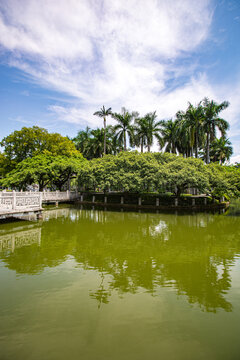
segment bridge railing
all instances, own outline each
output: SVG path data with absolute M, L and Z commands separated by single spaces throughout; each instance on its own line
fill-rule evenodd
M 54 201 L 68 201 L 73 200 L 78 198 L 79 196 L 78 192 L 72 192 L 67 190 L 67 191 L 62 192 L 58 191 L 43 191 L 42 194 L 42 200 L 43 202 Z
M 41 209 L 42 205 L 42 194 L 38 192 L 39 193 L 31 192 L 18 192 L 14 191 L 10 192 L 1 191 L 3 192 L 0 192 L 0 210 L 13 211 L 20 211 L 24 209 Z

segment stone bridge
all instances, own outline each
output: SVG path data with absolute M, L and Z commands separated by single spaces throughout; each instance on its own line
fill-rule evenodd
M 22 218 L 27 217 L 34 215 L 38 217 L 42 211 L 42 203 L 53 203 L 73 201 L 79 197 L 78 192 L 72 192 L 68 191 L 64 192 L 56 191 L 52 192 L 48 191 L 40 192 L 27 192 L 5 191 L 0 191 L 0 219 L 3 219 L 11 217 L 18 217 Z

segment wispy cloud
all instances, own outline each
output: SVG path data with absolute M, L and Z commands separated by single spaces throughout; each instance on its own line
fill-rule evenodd
M 175 59 L 193 50 L 207 38 L 212 14 L 209 1 L 205 0 L 200 1 L 184 0 L 180 2 L 175 0 L 164 1 L 150 0 L 129 0 L 127 4 L 119 0 L 98 1 L 80 0 L 60 0 L 45 2 L 34 0 L 9 0 L 0 4 L 1 15 L 0 20 L 0 42 L 3 47 L 10 52 L 9 64 L 22 70 L 43 86 L 49 87 L 76 97 L 86 104 L 92 104 L 96 105 L 104 102 L 116 104 L 124 103 L 135 95 L 136 98 L 159 94 L 164 88 Z
M 178 109 L 185 109 L 188 100 L 196 104 L 205 96 L 212 97 L 219 101 L 226 99 L 226 90 L 210 84 L 206 75 L 192 56 L 210 35 L 213 12 L 213 0 L 131 0 L 127 2 L 120 0 L 54 0 L 50 1 L 32 0 L 9 0 L 0 2 L 0 44 L 8 56 L 8 64 L 22 70 L 30 79 L 43 87 L 56 90 L 75 99 L 73 105 L 58 102 L 47 109 L 61 121 L 77 124 L 82 128 L 87 124 L 94 126 L 99 125 L 99 120 L 92 115 L 94 111 L 104 104 L 118 111 L 123 106 L 143 113 L 156 110 L 160 118 L 172 118 Z M 233 126 L 237 129 L 237 121 L 239 98 L 230 88 L 227 98 L 233 105 L 226 113 Z M 171 80 L 178 85 L 173 87 L 168 85 Z

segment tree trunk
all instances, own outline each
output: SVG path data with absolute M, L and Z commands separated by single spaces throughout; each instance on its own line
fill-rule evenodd
M 126 151 L 126 132 L 124 130 L 124 151 Z
M 148 144 L 147 148 L 148 146 L 148 152 L 150 152 L 150 145 Z
M 143 138 L 141 138 L 140 142 L 141 140 L 141 153 L 143 153 Z
M 104 116 L 104 156 L 106 153 L 106 119 Z
M 206 151 L 206 164 L 209 164 L 210 162 L 210 155 L 209 157 L 210 151 L 210 135 L 208 131 L 207 136 Z
M 198 158 L 198 135 L 196 132 L 195 139 L 195 157 Z

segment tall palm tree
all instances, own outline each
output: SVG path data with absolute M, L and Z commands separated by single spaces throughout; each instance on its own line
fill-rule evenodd
M 141 150 L 142 154 L 143 152 L 144 146 L 146 146 L 147 142 L 147 122 L 145 118 L 146 117 L 137 117 L 136 119 L 135 117 L 134 134 L 134 145 L 139 146 L 140 146 Z
M 210 159 L 211 157 L 212 161 L 219 162 L 221 166 L 224 162 L 229 161 L 229 160 L 233 153 L 233 148 L 232 148 L 230 140 L 223 137 L 219 138 L 221 139 L 215 139 L 211 145 L 210 150 Z
M 195 157 L 198 158 L 198 152 L 199 146 L 203 140 L 204 135 L 203 132 L 202 124 L 204 119 L 203 109 L 200 102 L 195 108 L 190 102 L 186 111 L 187 112 L 178 112 L 176 115 L 180 122 L 180 126 L 182 127 L 182 131 L 186 136 L 187 134 L 188 142 L 188 147 L 190 151 L 190 156 L 193 156 L 193 149 L 195 149 Z
M 108 154 L 112 153 L 113 147 L 113 145 L 111 139 L 109 139 L 110 135 L 109 133 L 109 129 L 108 127 L 105 129 L 101 128 L 101 129 L 98 128 L 91 131 L 91 137 L 86 150 L 88 155 L 88 158 L 95 158 L 102 157 L 103 153 L 104 145 L 105 147 L 105 153 L 109 153 Z
M 88 127 L 85 128 L 87 129 L 79 131 L 76 137 L 72 139 L 78 151 L 79 150 L 82 154 L 83 156 L 87 157 L 86 154 L 88 144 L 90 140 L 91 133 L 91 129 Z
M 205 131 L 206 135 L 206 163 L 208 164 L 210 161 L 210 142 L 214 141 L 216 137 L 216 129 L 217 127 L 220 131 L 222 136 L 225 136 L 226 132 L 226 131 L 229 127 L 229 123 L 225 120 L 221 118 L 218 117 L 219 113 L 223 110 L 227 108 L 229 106 L 229 102 L 225 101 L 219 104 L 212 100 L 211 101 L 207 98 L 204 98 L 202 102 L 203 104 L 204 118 L 203 123 L 203 127 Z
M 99 110 L 101 111 L 97 111 L 93 114 L 103 118 L 104 120 L 104 146 L 103 153 L 106 154 L 106 117 L 112 114 L 111 108 L 105 109 L 104 104 L 103 107 Z
M 155 111 L 145 115 L 145 119 L 144 123 L 145 123 L 146 132 L 145 136 L 147 141 L 147 148 L 149 153 L 150 151 L 150 149 L 153 143 L 153 141 L 155 137 L 160 141 L 160 133 L 162 121 L 156 121 L 157 115 L 156 116 L 156 111 Z
M 135 111 L 131 113 L 128 111 L 123 107 L 122 110 L 122 114 L 115 113 L 111 115 L 117 122 L 118 124 L 114 126 L 114 130 L 116 139 L 118 140 L 121 145 L 123 145 L 124 151 L 128 150 L 127 149 L 127 136 L 128 136 L 131 145 L 133 142 L 133 138 L 134 136 L 132 123 L 134 118 L 136 115 Z
M 160 149 L 162 149 L 166 145 L 165 152 L 176 154 L 179 146 L 179 121 L 170 119 L 168 120 L 163 120 L 161 123 L 161 127 L 160 132 L 162 136 L 159 143 Z

